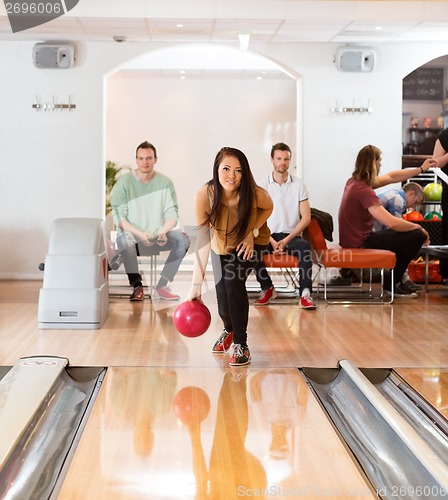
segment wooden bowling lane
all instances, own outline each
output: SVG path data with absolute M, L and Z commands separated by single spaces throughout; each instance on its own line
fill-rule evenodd
M 448 369 L 430 368 L 394 368 L 396 372 L 440 413 L 448 420 Z
M 293 368 L 256 369 L 252 367 L 231 369 L 148 367 L 117 368 L 109 368 L 95 404 L 58 495 L 58 499 L 160 499 L 230 499 L 248 496 L 276 496 L 377 498 L 356 464 L 349 454 L 299 371 Z

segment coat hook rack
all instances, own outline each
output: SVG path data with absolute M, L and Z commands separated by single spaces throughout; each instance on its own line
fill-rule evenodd
M 332 112 L 339 114 L 344 114 L 348 113 L 357 114 L 357 113 L 361 114 L 366 113 L 366 114 L 370 114 L 373 112 L 373 108 L 369 106 L 369 101 L 366 107 L 356 107 L 354 101 L 352 106 L 351 107 L 341 106 L 338 104 L 338 101 L 336 101 L 336 107 L 332 108 L 331 109 Z
M 58 103 L 55 96 L 52 97 L 52 103 L 42 103 L 39 96 L 36 96 L 36 103 L 32 104 L 32 108 L 38 111 L 42 110 L 45 111 L 66 110 L 70 111 L 76 109 L 76 104 L 71 103 L 71 96 L 69 96 L 67 103 Z

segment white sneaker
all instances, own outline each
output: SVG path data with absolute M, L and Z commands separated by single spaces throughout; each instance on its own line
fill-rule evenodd
M 153 294 L 153 298 L 156 299 L 168 300 L 172 301 L 179 300 L 180 296 L 176 294 L 171 293 L 171 290 L 166 286 L 162 287 L 160 287 L 155 289 Z

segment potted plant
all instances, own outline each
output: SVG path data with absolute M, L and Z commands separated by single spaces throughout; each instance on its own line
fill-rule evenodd
M 121 175 L 130 171 L 130 167 L 126 166 L 121 166 L 117 163 L 112 161 L 106 161 L 106 215 L 111 211 L 110 198 L 112 190 L 116 182 Z
M 111 232 L 115 229 L 113 221 L 112 212 L 110 202 L 110 198 L 112 190 L 116 183 L 119 177 L 125 173 L 131 170 L 129 166 L 121 166 L 117 163 L 112 161 L 106 161 L 106 188 L 105 186 L 106 194 L 105 211 L 106 215 L 105 222 L 105 228 L 108 239 Z

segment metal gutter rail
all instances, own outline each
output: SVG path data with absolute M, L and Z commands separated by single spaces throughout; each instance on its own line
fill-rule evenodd
M 423 498 L 434 500 L 448 498 L 448 437 L 443 431 L 443 427 L 434 423 L 396 383 L 390 375 L 391 370 L 386 370 L 386 377 L 382 375 L 380 369 L 380 380 L 371 381 L 364 373 L 348 360 L 340 360 L 338 369 L 314 369 L 304 368 L 302 371 L 319 400 L 367 476 L 376 492 L 381 498 L 394 500 L 401 499 L 421 500 Z M 378 378 L 378 369 L 374 377 Z
M 92 404 L 105 373 L 105 368 L 69 367 L 67 358 L 39 356 L 20 359 L 17 364 L 0 378 L 0 498 L 10 500 L 41 500 L 50 498 L 60 477 L 83 423 Z

